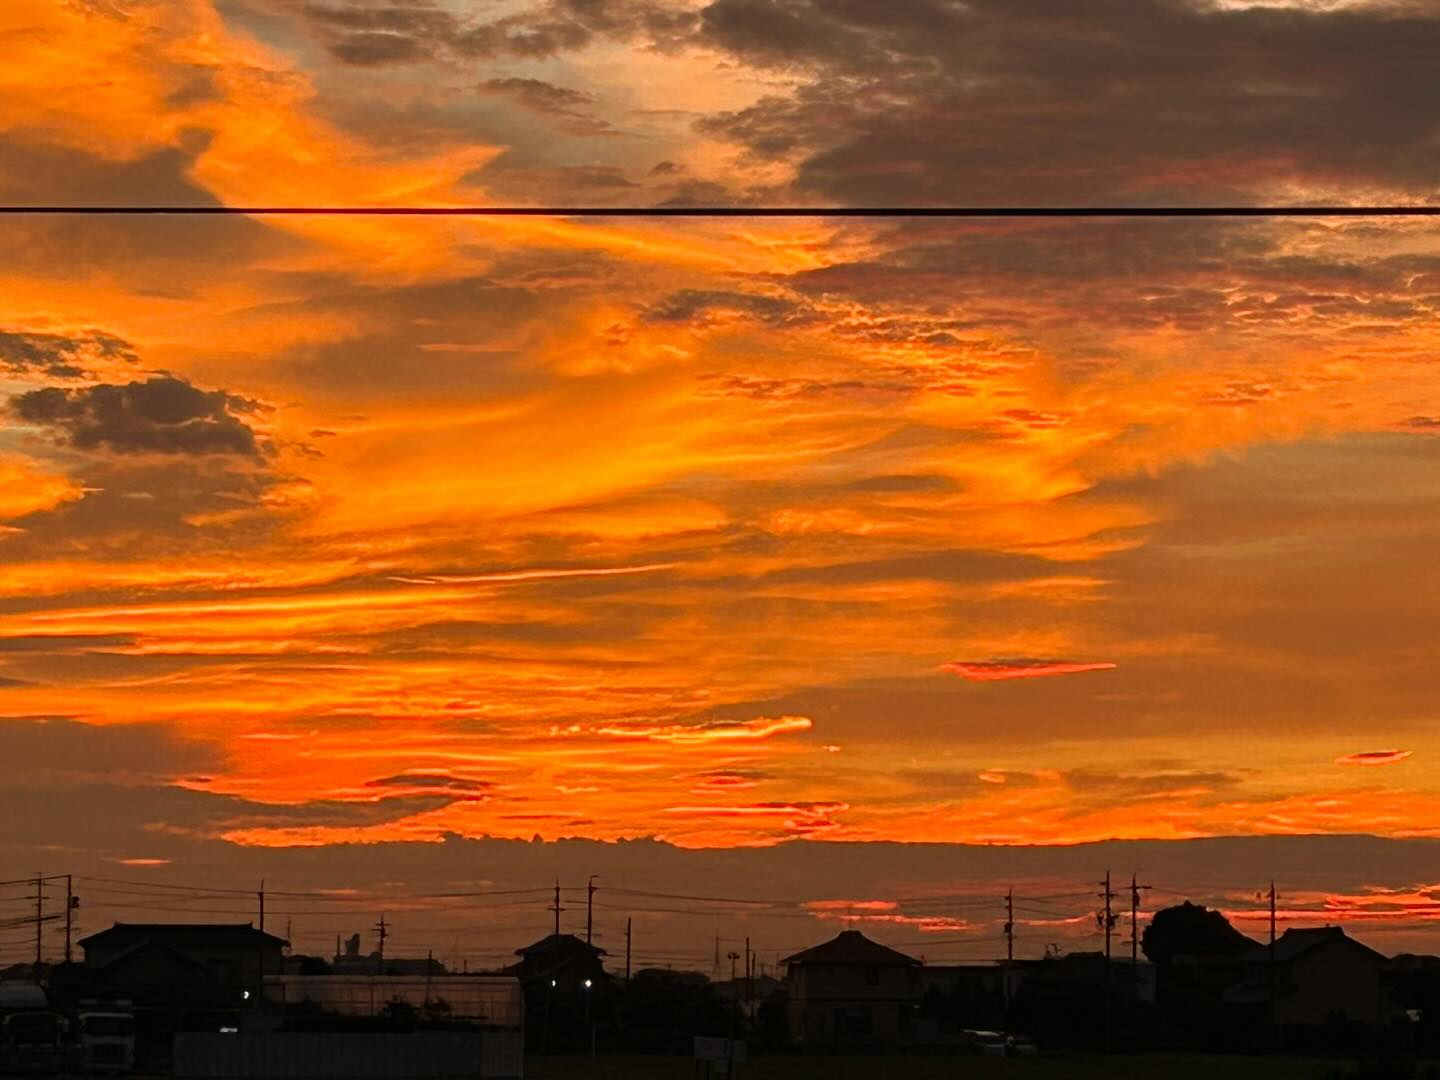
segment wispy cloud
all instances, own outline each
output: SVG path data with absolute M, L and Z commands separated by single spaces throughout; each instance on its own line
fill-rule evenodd
M 1413 751 L 1398 749 L 1357 752 L 1336 758 L 1336 764 L 1354 766 L 1377 766 L 1393 764 L 1404 760 L 1412 756 Z
M 976 661 L 956 661 L 942 665 L 940 670 L 954 674 L 971 681 L 994 681 L 1062 675 L 1115 669 L 1117 665 L 1112 662 L 1080 661 L 1026 657 L 1011 657 Z
M 710 721 L 694 725 L 677 724 L 622 723 L 597 726 L 578 732 L 622 739 L 632 739 L 683 744 L 761 740 L 780 734 L 804 732 L 813 729 L 813 720 L 802 716 L 782 716 L 773 718 L 763 717 L 738 721 Z

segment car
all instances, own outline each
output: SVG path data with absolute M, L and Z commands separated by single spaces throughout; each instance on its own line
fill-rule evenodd
M 964 1034 L 972 1050 L 982 1056 L 990 1056 L 1001 1057 L 1006 1056 L 1006 1038 L 1002 1033 L 986 1030 L 966 1030 Z

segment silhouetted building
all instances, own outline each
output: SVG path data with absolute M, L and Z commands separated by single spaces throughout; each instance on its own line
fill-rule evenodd
M 1264 1012 L 1275 1024 L 1291 1029 L 1347 1022 L 1374 1028 L 1388 1021 L 1392 1009 L 1387 1002 L 1384 981 L 1388 958 L 1345 934 L 1340 926 L 1287 930 L 1276 940 L 1272 966 L 1270 946 L 1263 944 L 1244 956 L 1244 975 L 1224 992 L 1226 1004 Z
M 95 991 L 126 994 L 141 999 L 174 1001 L 181 1004 L 239 1005 L 246 1001 L 258 1001 L 266 977 L 282 973 L 284 940 L 247 924 L 118 924 L 80 940 L 85 956 L 86 979 Z
M 999 961 L 949 965 L 925 965 L 918 970 L 922 998 L 917 1025 L 917 1041 L 935 1044 L 961 1043 L 960 1035 L 971 1029 L 1003 1030 L 1006 1026 L 1008 1005 L 1029 973 L 1039 962 L 1019 960 L 1008 964 Z
M 804 1045 L 879 1045 L 904 1041 L 921 994 L 918 972 L 921 961 L 873 941 L 856 930 L 843 931 L 832 940 L 785 958 L 789 1025 L 792 1038 Z
M 503 969 L 502 973 L 518 977 L 523 984 L 542 983 L 563 991 L 585 988 L 586 979 L 597 986 L 607 977 L 603 969 L 604 950 L 570 934 L 552 934 L 514 951 L 521 960 Z
M 1046 959 L 1033 966 L 1012 1000 L 1009 1018 L 1013 1029 L 1034 1035 L 1043 1045 L 1100 1048 L 1107 1044 L 1107 1026 L 1111 1045 L 1121 1047 L 1142 1045 L 1153 1025 L 1155 994 L 1154 966 L 1144 962 L 1133 966 L 1128 958 L 1108 960 L 1101 952 L 1077 952 Z
M 71 1002 L 86 999 L 117 1002 L 134 1014 L 137 1070 L 160 1072 L 169 1070 L 173 1038 L 180 1032 L 234 1032 L 248 1028 L 259 1014 L 265 981 L 282 973 L 284 940 L 246 924 L 119 924 L 79 940 L 84 953 L 84 965 L 61 965 L 52 981 Z

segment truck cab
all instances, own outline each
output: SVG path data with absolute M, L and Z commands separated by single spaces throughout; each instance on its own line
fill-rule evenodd
M 133 1070 L 135 1057 L 135 1022 L 132 1013 L 117 1011 L 84 1010 L 77 1016 L 82 1068 L 88 1073 L 127 1073 Z
M 63 1042 L 65 1027 L 62 1017 L 57 1013 L 45 1009 L 8 1012 L 0 1021 L 0 1071 L 30 1074 L 55 1074 L 62 1070 L 65 1056 Z

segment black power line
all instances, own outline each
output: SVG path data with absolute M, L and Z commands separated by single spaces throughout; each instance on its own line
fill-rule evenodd
M 1153 206 L 1038 206 L 812 207 L 808 206 L 720 207 L 656 206 L 652 207 L 413 206 L 385 206 L 275 205 L 258 206 L 190 205 L 11 205 L 0 205 L 0 215 L 146 216 L 151 215 L 215 216 L 232 215 L 275 216 L 476 217 L 697 218 L 1269 218 L 1292 217 L 1347 218 L 1382 216 L 1401 217 L 1440 217 L 1440 206 L 1400 205 Z

